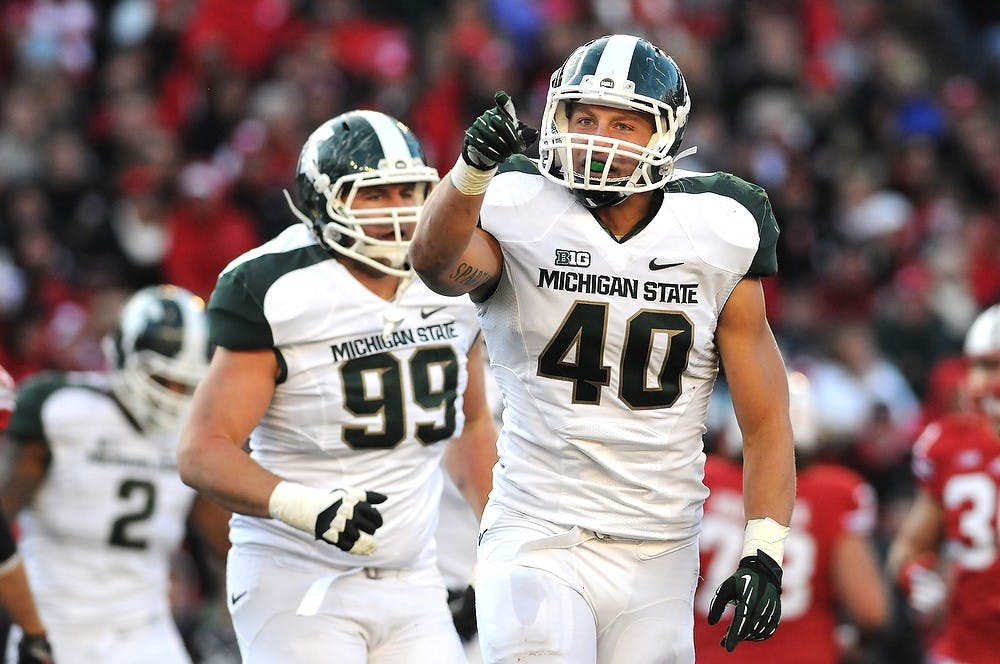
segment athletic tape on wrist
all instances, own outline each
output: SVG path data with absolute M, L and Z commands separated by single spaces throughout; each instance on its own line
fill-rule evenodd
M 780 566 L 783 560 L 784 542 L 790 529 L 780 524 L 769 517 L 749 520 L 746 524 L 742 557 L 757 555 L 758 549 L 768 555 Z
M 461 156 L 449 173 L 452 184 L 457 190 L 466 195 L 473 196 L 483 194 L 497 171 L 497 167 L 484 171 L 473 167 L 467 164 Z
M 269 499 L 268 510 L 271 517 L 311 534 L 314 534 L 317 512 L 315 508 L 317 490 L 300 484 L 286 481 L 281 481 L 274 489 Z

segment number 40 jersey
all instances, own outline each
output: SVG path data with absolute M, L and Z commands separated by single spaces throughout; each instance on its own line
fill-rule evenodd
M 103 632 L 116 625 L 135 624 L 155 616 L 170 616 L 168 603 L 169 561 L 181 542 L 195 493 L 181 482 L 176 467 L 177 439 L 175 434 L 144 435 L 109 390 L 105 375 L 46 373 L 30 378 L 21 387 L 7 433 L 17 442 L 36 441 L 46 444 L 51 457 L 44 479 L 32 501 L 18 514 L 21 538 L 19 543 L 42 616 L 48 627 L 98 625 Z
M 638 539 L 679 540 L 695 536 L 707 490 L 702 482 L 704 422 L 719 363 L 714 333 L 723 307 L 741 278 L 773 274 L 777 270 L 775 251 L 778 230 L 765 191 L 729 174 L 678 172 L 664 185 L 657 209 L 626 236 L 616 239 L 569 190 L 542 177 L 527 158 L 514 158 L 490 184 L 481 212 L 481 226 L 498 240 L 503 253 L 503 274 L 495 291 L 477 306 L 495 378 L 504 393 L 505 407 L 491 502 L 556 523 L 577 525 L 606 535 Z

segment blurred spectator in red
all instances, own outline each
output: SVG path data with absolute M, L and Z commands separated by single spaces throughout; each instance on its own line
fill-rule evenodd
M 228 177 L 219 167 L 207 162 L 192 162 L 183 168 L 178 178 L 179 199 L 171 206 L 166 215 L 170 239 L 163 266 L 164 278 L 169 282 L 184 287 L 207 300 L 213 290 L 219 273 L 232 259 L 259 244 L 260 240 L 249 217 L 232 204 L 226 195 L 230 184 Z
M 978 305 L 984 308 L 1000 300 L 1000 214 L 983 211 L 973 212 L 966 226 L 968 254 L 968 272 L 971 291 Z
M 960 412 L 968 406 L 964 389 L 968 367 L 966 357 L 960 353 L 939 360 L 932 366 L 922 401 L 920 429 L 925 427 L 931 422 L 950 413 Z

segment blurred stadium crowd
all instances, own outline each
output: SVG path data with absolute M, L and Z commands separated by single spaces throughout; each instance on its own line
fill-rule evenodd
M 445 172 L 458 154 L 463 130 L 502 88 L 512 94 L 521 118 L 538 125 L 550 74 L 578 43 L 612 31 L 643 35 L 670 51 L 687 78 L 694 106 L 683 145 L 699 147 L 682 168 L 729 171 L 765 186 L 780 224 L 779 275 L 767 282 L 771 322 L 789 364 L 808 373 L 815 387 L 828 454 L 856 468 L 874 484 L 883 505 L 882 539 L 890 537 L 912 488 L 907 458 L 919 424 L 954 405 L 961 339 L 974 314 L 1000 299 L 1000 4 L 965 0 L 240 0 L 9 0 L 0 7 L 0 359 L 18 380 L 43 369 L 96 369 L 103 362 L 99 344 L 124 298 L 139 286 L 173 282 L 207 297 L 226 262 L 292 223 L 280 190 L 291 185 L 296 158 L 307 133 L 329 117 L 356 106 L 379 109 L 406 120 L 424 143 L 430 163 Z

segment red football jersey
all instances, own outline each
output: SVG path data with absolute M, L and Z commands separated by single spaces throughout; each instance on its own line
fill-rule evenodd
M 835 639 L 836 626 L 835 605 L 829 571 L 834 545 L 844 533 L 870 536 L 875 524 L 877 505 L 874 490 L 854 471 L 835 465 L 815 465 L 802 470 L 797 477 L 797 494 L 790 532 L 785 543 L 782 586 L 782 618 L 775 635 L 763 642 L 741 642 L 732 655 L 719 645 L 732 618 L 733 608 L 729 607 L 718 624 L 709 627 L 707 620 L 708 610 L 717 587 L 736 570 L 742 550 L 744 524 L 741 466 L 721 457 L 708 457 L 705 482 L 712 492 L 706 503 L 701 540 L 701 579 L 695 598 L 695 635 L 696 657 L 699 664 L 734 664 L 738 662 L 780 662 L 784 664 L 837 664 L 840 650 Z
M 996 636 L 1000 631 L 1000 574 L 998 504 L 1000 496 L 1000 440 L 987 419 L 971 414 L 955 414 L 946 416 L 928 425 L 914 446 L 913 470 L 921 487 L 940 503 L 944 511 L 945 545 L 943 553 L 949 566 L 950 589 L 944 622 L 932 645 L 933 652 L 941 657 L 970 664 L 998 661 Z

